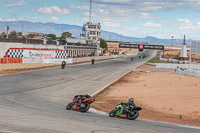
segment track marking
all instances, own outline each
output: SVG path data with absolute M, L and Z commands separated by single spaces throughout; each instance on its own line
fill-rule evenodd
M 195 129 L 199 129 L 200 131 L 200 127 L 195 126 L 185 125 L 174 123 L 164 122 L 153 120 L 141 119 L 137 119 L 140 120 L 150 122 L 158 123 L 165 124 L 172 125 L 180 127 L 190 128 Z

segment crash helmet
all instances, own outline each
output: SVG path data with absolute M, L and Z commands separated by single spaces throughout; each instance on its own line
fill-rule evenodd
M 133 103 L 134 102 L 134 98 L 130 98 L 129 101 L 129 103 Z
M 88 98 L 91 98 L 90 94 L 88 94 L 84 95 Z

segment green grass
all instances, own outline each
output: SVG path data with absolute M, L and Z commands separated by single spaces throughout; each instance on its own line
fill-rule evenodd
M 161 52 L 163 52 L 163 50 L 159 50 L 159 52 L 158 50 L 156 56 L 152 59 L 147 62 L 149 63 L 166 63 L 164 62 L 159 60 Z
M 138 54 L 139 55 L 141 55 L 143 52 L 140 51 Z

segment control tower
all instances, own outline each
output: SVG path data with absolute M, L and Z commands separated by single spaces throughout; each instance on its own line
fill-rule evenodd
M 87 23 L 83 25 L 82 32 L 82 34 L 80 36 L 81 39 L 86 39 L 90 45 L 91 44 L 97 45 L 97 48 L 100 48 L 100 44 L 101 28 L 101 24 L 99 23 L 92 23 L 91 19 L 92 15 L 92 0 L 90 0 L 90 9 L 89 18 L 89 22 L 87 22 Z

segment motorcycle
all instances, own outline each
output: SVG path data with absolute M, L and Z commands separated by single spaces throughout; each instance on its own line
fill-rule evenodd
M 131 61 L 133 61 L 133 57 L 131 57 Z
M 61 66 L 62 69 L 65 69 L 66 65 L 66 62 L 64 61 L 62 61 Z
M 72 103 L 71 101 L 66 107 L 66 110 L 72 110 L 70 109 L 75 110 L 77 110 L 81 112 L 87 112 L 89 110 L 90 106 L 90 104 L 91 104 L 96 100 L 94 99 L 90 96 L 88 94 L 86 97 L 86 95 L 82 97 L 78 97 L 83 95 L 76 95 L 78 96 L 74 96 L 73 101 L 72 99 Z
M 139 114 L 139 111 L 143 109 L 141 108 L 136 106 L 128 105 L 117 104 L 114 110 L 112 110 L 109 114 L 110 117 L 113 117 L 126 118 L 130 120 L 136 120 L 134 119 L 138 118 Z
M 92 65 L 94 65 L 95 61 L 94 57 L 91 62 L 92 62 Z

